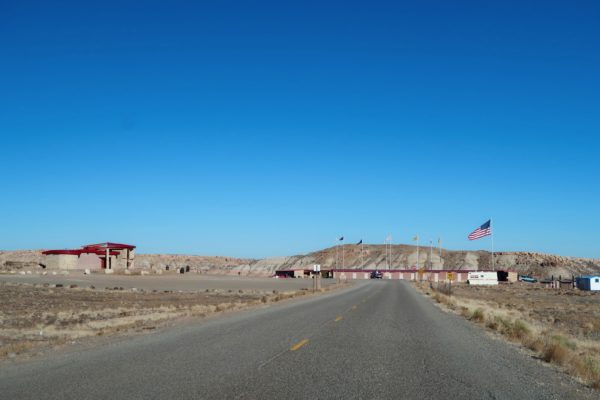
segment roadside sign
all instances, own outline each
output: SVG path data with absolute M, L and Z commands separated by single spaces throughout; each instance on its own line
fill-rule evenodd
M 447 274 L 447 278 L 449 281 L 453 281 L 455 279 L 454 272 L 448 272 Z

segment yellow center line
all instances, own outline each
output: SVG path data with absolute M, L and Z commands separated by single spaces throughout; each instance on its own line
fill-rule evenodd
M 303 346 L 310 341 L 308 339 L 304 339 L 290 348 L 290 351 L 295 351 L 302 347 Z
M 343 319 L 343 317 L 342 316 L 338 316 L 335 318 L 335 322 L 337 322 Z

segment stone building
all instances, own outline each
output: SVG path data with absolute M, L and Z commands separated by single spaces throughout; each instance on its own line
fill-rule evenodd
M 44 257 L 42 263 L 46 268 L 56 270 L 105 270 L 106 273 L 110 273 L 116 270 L 129 270 L 134 268 L 135 254 L 135 246 L 124 244 L 107 242 L 103 243 L 86 245 L 78 249 L 50 250 L 42 252 Z

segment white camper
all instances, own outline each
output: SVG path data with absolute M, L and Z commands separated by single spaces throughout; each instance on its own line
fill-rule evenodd
M 468 278 L 467 283 L 473 285 L 498 285 L 497 272 L 493 271 L 492 272 L 480 271 L 473 272 L 468 272 Z

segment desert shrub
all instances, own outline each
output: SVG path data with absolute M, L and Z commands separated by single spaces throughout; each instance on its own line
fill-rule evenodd
M 495 316 L 494 319 L 497 325 L 497 330 L 503 333 L 510 331 L 511 327 L 511 322 L 508 320 L 500 316 Z
M 229 309 L 230 309 L 232 305 L 229 303 L 221 303 L 216 306 L 216 310 L 215 311 L 219 312 L 228 310 Z
M 526 340 L 523 340 L 523 344 L 528 348 L 533 351 L 537 353 L 541 353 L 544 349 L 546 344 L 545 340 L 542 337 L 538 336 L 531 335 L 528 337 L 524 339 Z
M 530 332 L 529 328 L 523 321 L 519 320 L 515 320 L 512 324 L 511 328 L 510 333 L 509 333 L 512 338 L 518 339 L 522 339 L 526 337 Z
M 483 310 L 480 308 L 478 308 L 474 310 L 469 319 L 476 322 L 480 322 L 484 321 L 485 317 Z
M 580 367 L 576 369 L 579 374 L 589 383 L 592 388 L 600 389 L 600 360 L 591 358 L 593 357 L 583 357 L 581 364 L 584 364 Z
M 563 346 L 569 349 L 574 350 L 578 347 L 577 346 L 575 342 L 563 336 L 559 335 L 556 335 L 551 338 L 561 344 Z
M 572 359 L 572 368 L 575 373 L 585 381 L 592 387 L 597 389 L 600 388 L 600 360 L 593 358 L 589 356 L 584 356 L 580 357 L 576 357 Z
M 570 353 L 567 348 L 566 348 L 558 342 L 554 340 L 548 340 L 542 352 L 542 359 L 547 362 L 552 362 L 556 363 L 560 365 L 564 365 L 569 358 Z
M 486 322 L 486 327 L 492 330 L 497 330 L 498 328 L 498 324 L 495 319 L 488 319 Z

